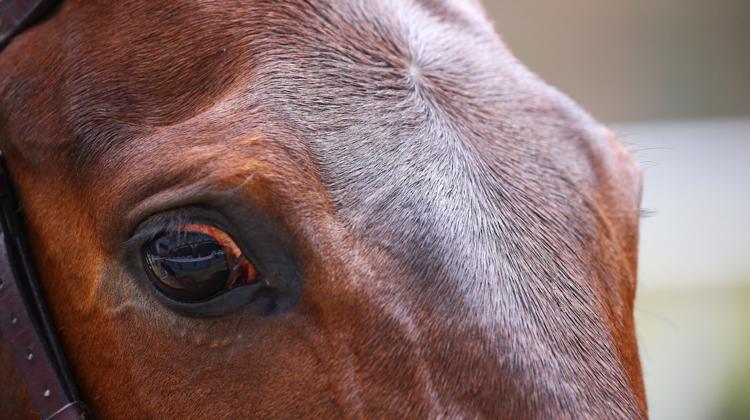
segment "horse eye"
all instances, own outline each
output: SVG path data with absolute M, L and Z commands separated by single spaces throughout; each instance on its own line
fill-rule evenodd
M 228 234 L 211 225 L 199 224 L 184 224 L 176 231 L 162 233 L 146 244 L 142 251 L 146 270 L 150 279 L 156 288 L 172 299 L 185 302 L 195 302 L 208 300 L 225 290 L 257 282 L 258 276 L 255 268 Z

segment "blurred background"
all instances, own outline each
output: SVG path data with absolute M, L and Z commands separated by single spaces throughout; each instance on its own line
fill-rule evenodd
M 655 420 L 750 419 L 750 0 L 565 0 L 483 0 L 500 34 L 521 61 L 615 129 L 640 160 L 646 178 L 643 205 L 647 215 L 641 223 L 639 290 L 635 313 L 651 417 Z

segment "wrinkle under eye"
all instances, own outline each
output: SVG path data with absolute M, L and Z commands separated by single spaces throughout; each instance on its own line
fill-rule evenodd
M 159 234 L 143 248 L 143 258 L 148 275 L 155 287 L 172 299 L 180 301 L 202 301 L 207 300 L 225 290 L 257 282 L 258 276 L 255 268 L 228 234 L 212 225 L 202 224 L 183 224 L 178 230 Z

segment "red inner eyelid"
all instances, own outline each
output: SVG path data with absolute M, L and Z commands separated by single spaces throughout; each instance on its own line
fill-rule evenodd
M 212 237 L 217 243 L 221 245 L 225 252 L 225 254 L 233 260 L 242 255 L 242 252 L 236 244 L 227 233 L 213 226 L 205 224 L 185 224 L 180 227 L 181 232 L 186 232 L 201 233 Z
M 232 287 L 243 284 L 250 283 L 256 280 L 257 272 L 253 265 L 243 254 L 241 250 L 227 233 L 211 225 L 205 224 L 185 224 L 180 227 L 181 232 L 186 232 L 201 233 L 210 236 L 222 247 L 227 258 L 227 262 L 228 266 L 231 270 L 230 278 L 226 287 Z

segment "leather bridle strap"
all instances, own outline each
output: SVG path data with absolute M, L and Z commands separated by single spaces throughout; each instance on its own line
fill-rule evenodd
M 41 289 L 36 279 L 36 275 L 24 234 L 18 203 L 15 197 L 11 177 L 0 151 L 0 329 L 10 351 L 15 359 L 19 373 L 26 383 L 33 405 L 42 419 L 66 420 L 92 418 L 84 404 L 79 400 L 77 390 L 67 367 L 65 358 L 56 338 L 54 327 L 48 314 Z M 47 0 L 0 0 L 0 53 L 13 37 L 32 24 L 55 2 Z
M 34 406 L 42 419 L 76 419 L 87 418 L 86 406 L 78 399 L 77 391 L 67 368 L 64 356 L 58 344 L 51 321 L 47 313 L 42 293 L 38 284 L 22 230 L 17 203 L 14 197 L 8 171 L 0 154 L 0 329 L 16 362 L 18 369 L 26 384 Z
M 49 0 L 0 0 L 0 51 L 4 48 L 13 36 L 14 36 L 36 21 L 41 15 L 57 2 Z

